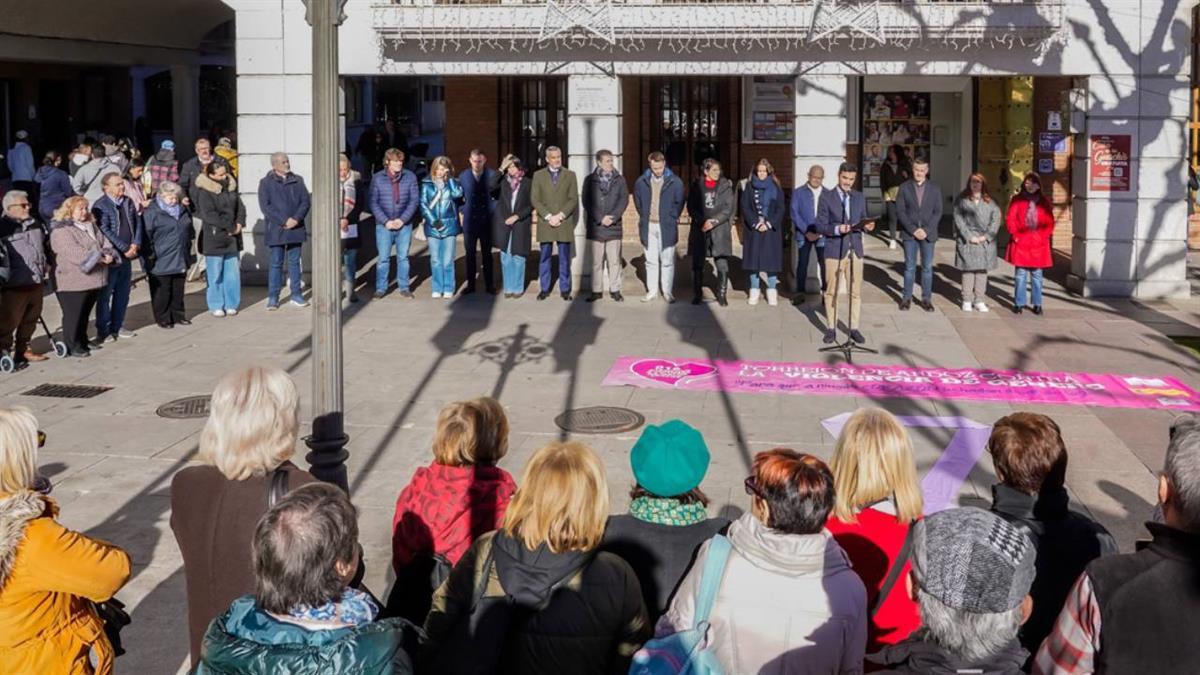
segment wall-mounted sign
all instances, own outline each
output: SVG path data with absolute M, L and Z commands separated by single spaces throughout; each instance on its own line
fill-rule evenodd
M 773 142 L 777 143 L 792 142 L 794 138 L 795 110 L 795 78 L 786 76 L 755 76 L 745 78 L 743 94 L 747 101 L 745 138 L 747 142 Z
M 1038 163 L 1038 173 L 1043 175 L 1052 174 L 1054 170 L 1054 162 L 1052 158 L 1039 158 Z
M 1089 191 L 1130 191 L 1130 172 L 1131 136 L 1114 134 L 1094 134 L 1090 136 Z
M 1053 132 L 1041 132 L 1038 137 L 1038 151 L 1041 153 L 1066 153 L 1068 150 L 1065 134 Z
M 1062 122 L 1061 113 L 1056 111 L 1049 111 L 1047 119 L 1047 129 L 1051 131 L 1062 131 Z

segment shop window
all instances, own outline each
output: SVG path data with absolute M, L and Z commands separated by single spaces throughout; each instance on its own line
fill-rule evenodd
M 509 148 L 531 168 L 539 167 L 544 164 L 545 149 L 550 146 L 559 146 L 566 153 L 567 132 L 566 127 L 567 82 L 565 78 L 516 78 L 508 81 L 511 110 L 508 138 L 501 138 L 502 148 Z
M 727 109 L 729 79 L 647 78 L 645 82 L 649 90 L 652 149 L 663 153 L 671 170 L 686 181 L 690 181 L 706 159 L 713 158 L 725 162 L 729 143 L 727 125 L 723 111 Z M 729 166 L 724 168 L 728 174 L 735 167 Z
M 930 123 L 931 97 L 928 92 L 867 92 L 862 97 L 863 125 L 860 136 L 863 148 L 862 161 L 863 186 L 867 188 L 880 188 L 880 172 L 883 165 L 887 161 L 890 148 L 897 145 L 903 149 L 908 160 L 921 159 L 930 160 L 931 130 Z

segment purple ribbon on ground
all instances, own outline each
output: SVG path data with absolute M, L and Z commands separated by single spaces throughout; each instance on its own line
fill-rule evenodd
M 908 428 L 941 428 L 956 429 L 955 433 L 941 455 L 922 480 L 921 485 L 924 498 L 924 513 L 928 515 L 955 506 L 958 493 L 970 472 L 977 463 L 990 437 L 991 427 L 964 417 L 948 416 L 898 416 L 899 423 Z M 822 425 L 836 439 L 839 435 L 852 413 L 847 412 L 823 420 Z

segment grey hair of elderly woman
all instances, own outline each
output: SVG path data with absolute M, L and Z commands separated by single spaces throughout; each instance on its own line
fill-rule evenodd
M 182 196 L 182 189 L 180 185 L 171 181 L 164 180 L 160 183 L 156 194 L 161 197 L 162 196 L 172 195 L 178 198 Z

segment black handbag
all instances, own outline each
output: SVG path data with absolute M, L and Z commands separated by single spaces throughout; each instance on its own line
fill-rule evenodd
M 122 645 L 120 631 L 126 626 L 131 625 L 131 617 L 125 610 L 125 605 L 115 597 L 101 603 L 93 603 L 96 612 L 103 624 L 103 630 L 113 649 L 114 656 L 118 657 L 126 653 Z

